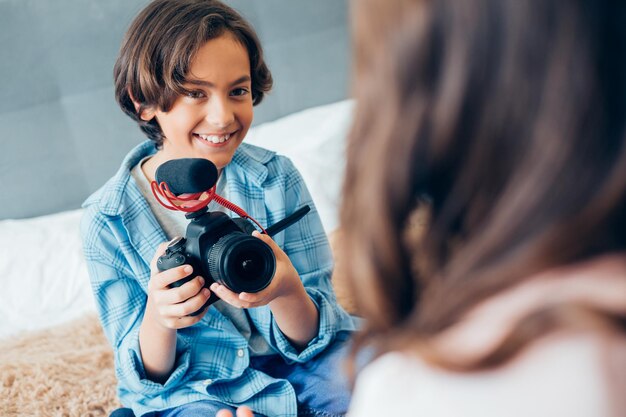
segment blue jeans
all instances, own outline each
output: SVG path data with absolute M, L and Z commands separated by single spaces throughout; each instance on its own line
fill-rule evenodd
M 346 414 L 350 399 L 350 391 L 349 382 L 342 371 L 342 364 L 348 352 L 350 334 L 338 334 L 337 339 L 323 352 L 311 360 L 305 363 L 286 364 L 281 356 L 277 355 L 251 357 L 250 366 L 275 378 L 286 379 L 291 383 L 296 393 L 299 417 L 338 417 Z M 234 416 L 235 411 L 232 407 L 219 402 L 206 400 L 194 402 L 159 412 L 157 417 L 199 417 L 214 416 L 221 409 L 231 410 Z

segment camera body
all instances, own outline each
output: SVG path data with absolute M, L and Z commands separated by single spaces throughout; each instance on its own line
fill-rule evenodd
M 187 228 L 185 237 L 176 238 L 169 243 L 165 252 L 156 262 L 160 272 L 186 264 L 193 266 L 192 274 L 172 284 L 171 287 L 177 287 L 200 275 L 205 279 L 204 287 L 209 287 L 213 282 L 217 282 L 236 292 L 257 292 L 267 287 L 275 274 L 276 260 L 272 249 L 263 241 L 250 235 L 255 229 L 249 221 L 243 218 L 230 218 L 227 214 L 220 212 L 209 212 L 205 208 L 185 215 L 191 221 Z M 208 301 L 195 315 L 219 299 L 213 292 Z

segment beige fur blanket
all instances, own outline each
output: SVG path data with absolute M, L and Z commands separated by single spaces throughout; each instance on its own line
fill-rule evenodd
M 66 417 L 107 416 L 114 409 L 121 406 L 116 397 L 116 381 L 114 373 L 112 352 L 102 332 L 98 318 L 94 314 L 55 328 L 26 335 L 0 343 L 0 416 L 4 417 L 51 416 Z

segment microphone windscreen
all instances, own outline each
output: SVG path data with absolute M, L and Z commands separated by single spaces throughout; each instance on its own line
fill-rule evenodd
M 208 190 L 214 186 L 217 181 L 218 175 L 217 168 L 211 161 L 200 158 L 184 158 L 167 161 L 159 166 L 156 171 L 156 181 L 158 184 L 165 182 L 168 186 L 173 194 L 178 195 L 185 193 L 196 193 Z

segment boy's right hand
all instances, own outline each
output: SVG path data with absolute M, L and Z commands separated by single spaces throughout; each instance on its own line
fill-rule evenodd
M 148 299 L 145 313 L 165 328 L 176 329 L 188 327 L 198 322 L 206 313 L 206 308 L 196 316 L 189 315 L 201 309 L 209 298 L 211 293 L 208 288 L 203 288 L 204 278 L 197 276 L 179 287 L 168 287 L 173 283 L 190 275 L 194 271 L 190 265 L 184 265 L 161 272 L 156 267 L 157 260 L 164 253 L 168 243 L 166 242 L 159 246 L 155 255 L 151 262 L 151 278 L 148 284 Z

